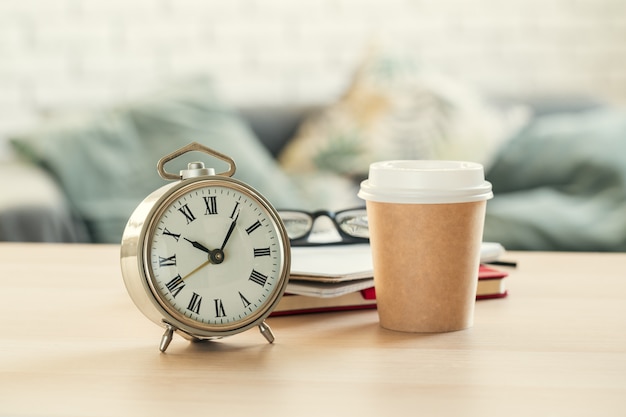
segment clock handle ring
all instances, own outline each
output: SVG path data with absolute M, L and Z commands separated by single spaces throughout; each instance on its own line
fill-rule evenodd
M 216 175 L 232 177 L 236 170 L 236 165 L 233 159 L 222 153 L 196 142 L 193 142 L 161 158 L 157 164 L 157 171 L 162 178 L 168 180 L 180 180 L 182 175 L 170 173 L 166 171 L 164 165 L 174 159 L 188 152 L 197 151 L 207 154 L 225 162 L 229 165 L 229 169 Z

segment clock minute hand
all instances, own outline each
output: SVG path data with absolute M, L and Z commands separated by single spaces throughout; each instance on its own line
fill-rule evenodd
M 224 249 L 236 226 L 236 224 L 239 214 L 239 212 L 237 212 L 237 214 L 233 220 L 227 233 L 220 249 L 220 251 L 223 251 Z

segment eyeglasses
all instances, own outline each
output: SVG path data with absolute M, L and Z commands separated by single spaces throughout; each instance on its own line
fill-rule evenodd
M 365 208 L 355 208 L 334 212 L 323 210 L 312 213 L 298 210 L 280 210 L 279 214 L 284 224 L 292 246 L 304 246 L 326 244 L 330 244 L 365 243 L 369 241 L 369 231 L 367 217 Z M 335 228 L 330 230 L 326 229 L 319 233 L 317 231 L 312 234 L 316 220 L 321 217 L 326 217 L 332 221 Z M 332 240 L 332 236 L 338 233 L 340 240 Z

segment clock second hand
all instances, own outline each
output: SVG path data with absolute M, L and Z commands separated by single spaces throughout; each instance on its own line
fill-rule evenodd
M 203 263 L 187 274 L 183 277 L 182 276 L 182 280 L 184 280 L 186 279 L 197 272 L 198 271 L 208 265 L 212 261 L 209 259 Z

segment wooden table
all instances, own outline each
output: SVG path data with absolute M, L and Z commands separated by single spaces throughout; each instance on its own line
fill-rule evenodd
M 511 294 L 504 299 L 477 302 L 474 328 L 465 331 L 429 335 L 407 334 L 380 329 L 374 310 L 269 318 L 277 340 L 272 346 L 255 330 L 215 342 L 191 344 L 176 336 L 165 355 L 156 348 L 163 330 L 141 316 L 126 293 L 119 268 L 117 245 L 0 244 L 0 313 L 3 321 L 0 342 L 0 416 L 181 416 L 198 415 L 227 416 L 396 415 L 459 416 L 626 416 L 626 254 L 508 253 L 520 264 L 507 281 Z

